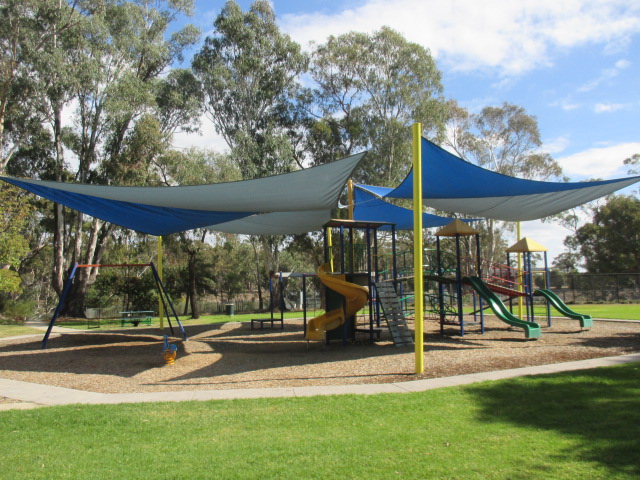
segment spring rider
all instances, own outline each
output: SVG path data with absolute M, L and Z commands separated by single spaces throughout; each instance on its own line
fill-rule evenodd
M 164 335 L 163 357 L 166 365 L 171 365 L 174 363 L 177 353 L 177 346 L 174 344 L 170 344 L 168 339 L 168 335 Z

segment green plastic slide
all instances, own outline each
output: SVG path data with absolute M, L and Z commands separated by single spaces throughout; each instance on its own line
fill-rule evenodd
M 511 326 L 522 328 L 525 332 L 526 338 L 539 338 L 541 335 L 541 328 L 538 323 L 524 321 L 512 314 L 500 299 L 487 285 L 487 284 L 478 277 L 463 277 L 462 282 L 471 285 L 481 298 L 487 302 L 492 309 L 495 315 L 502 321 Z
M 566 317 L 573 319 L 579 320 L 582 328 L 591 328 L 593 325 L 593 321 L 591 315 L 580 314 L 574 311 L 565 304 L 553 291 L 546 289 L 539 289 L 534 292 L 534 296 L 542 296 L 546 298 L 556 310 Z

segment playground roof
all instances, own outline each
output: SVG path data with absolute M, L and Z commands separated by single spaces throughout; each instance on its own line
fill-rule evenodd
M 203 227 L 223 232 L 249 234 L 292 234 L 318 230 L 331 218 L 331 210 L 337 207 L 339 197 L 347 180 L 365 154 L 360 153 L 335 162 L 286 174 L 245 181 L 204 185 L 168 187 L 124 187 L 78 184 L 0 177 L 0 179 L 48 199 L 92 216 L 138 231 L 155 235 L 163 235 Z
M 459 219 L 455 219 L 444 227 L 436 232 L 434 236 L 440 236 L 453 237 L 457 235 L 462 236 L 468 236 L 477 235 L 481 233 L 477 230 L 464 223 Z
M 611 193 L 640 181 L 640 176 L 601 181 L 583 182 L 548 182 L 520 179 L 490 171 L 472 164 L 443 149 L 423 138 L 422 145 L 423 197 L 426 205 L 439 210 L 507 221 L 522 221 L 538 219 L 558 213 Z M 381 197 L 396 198 L 413 198 L 413 172 L 410 172 L 403 182 L 396 188 L 377 187 L 362 185 L 357 186 Z
M 506 249 L 506 252 L 518 253 L 539 252 L 545 252 L 549 250 L 534 240 L 524 237 L 517 242 Z
M 397 230 L 409 230 L 413 229 L 413 210 L 397 206 L 380 199 L 356 186 L 355 190 L 355 196 L 354 219 L 361 221 L 383 221 L 395 223 Z M 450 223 L 452 219 L 448 217 L 444 217 L 427 213 L 423 213 L 423 228 L 440 227 L 444 226 Z M 391 226 L 385 226 L 380 229 L 389 230 Z M 478 220 L 478 219 L 463 220 L 467 222 Z

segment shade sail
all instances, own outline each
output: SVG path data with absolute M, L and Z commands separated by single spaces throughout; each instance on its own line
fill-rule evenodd
M 170 187 L 123 187 L 77 184 L 0 177 L 0 179 L 48 199 L 92 216 L 138 231 L 155 235 L 163 235 L 203 227 L 215 230 L 217 225 L 224 225 L 225 231 L 248 234 L 281 233 L 301 233 L 320 229 L 331 216 L 331 210 L 337 206 L 338 200 L 346 182 L 365 154 L 361 153 L 335 162 L 286 174 L 245 181 L 205 185 Z
M 354 221 L 374 221 L 394 223 L 397 230 L 413 230 L 413 210 L 393 205 L 367 192 L 356 185 L 355 192 Z M 435 215 L 427 213 L 423 213 L 423 228 L 441 227 L 450 223 L 452 218 Z M 380 229 L 390 229 L 390 226 L 385 226 Z M 473 220 L 464 220 L 467 221 L 475 221 Z
M 440 210 L 499 220 L 516 221 L 534 220 L 561 212 L 609 194 L 640 181 L 640 176 L 610 180 L 587 182 L 548 182 L 520 179 L 490 171 L 467 162 L 423 138 L 422 145 L 423 197 L 427 206 Z M 413 171 L 403 181 L 396 189 L 360 186 L 379 196 L 391 198 L 413 198 Z
M 255 215 L 242 218 L 237 220 L 221 223 L 207 227 L 211 230 L 227 233 L 241 234 L 270 235 L 300 234 L 319 230 L 332 218 L 331 209 L 323 209 L 321 210 L 310 210 L 287 212 L 275 212 Z

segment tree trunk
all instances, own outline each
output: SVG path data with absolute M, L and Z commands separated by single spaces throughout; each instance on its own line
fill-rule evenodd
M 62 205 L 54 203 L 54 223 L 53 258 L 52 287 L 59 297 L 62 295 L 65 278 L 64 251 L 65 238 L 64 210 Z M 55 108 L 60 106 L 54 103 L 54 141 L 56 156 L 56 160 L 55 175 L 56 181 L 62 181 L 62 174 L 64 162 L 64 155 L 61 136 L 62 130 L 61 108 Z
M 257 246 L 257 237 L 252 236 L 250 239 L 251 246 L 253 247 L 254 253 L 254 259 L 256 271 L 256 282 L 258 293 L 258 310 L 260 311 L 264 310 L 264 301 L 262 291 L 262 282 L 260 266 L 260 261 L 259 254 Z
M 86 296 L 90 287 L 95 281 L 99 272 L 99 267 L 89 267 L 80 269 L 77 273 L 72 287 L 66 299 L 63 308 L 63 313 L 72 317 L 85 318 Z M 88 264 L 99 264 L 104 253 L 108 245 L 112 234 L 116 227 L 114 224 L 104 224 L 101 220 L 94 219 L 87 248 L 84 254 L 79 259 L 81 263 Z M 78 231 L 75 235 L 82 235 L 82 232 Z
M 196 296 L 196 251 L 189 251 L 188 270 L 188 289 L 189 291 L 188 296 L 190 300 L 191 306 L 191 318 L 196 319 L 200 318 Z
M 183 316 L 189 315 L 188 314 L 188 310 L 190 302 L 189 303 L 190 298 L 188 292 L 184 292 L 186 293 L 185 298 L 185 303 L 183 312 Z
M 64 215 L 63 206 L 56 203 L 54 206 L 54 215 L 53 262 L 52 287 L 58 296 L 59 298 L 62 294 L 64 281 L 64 231 Z

